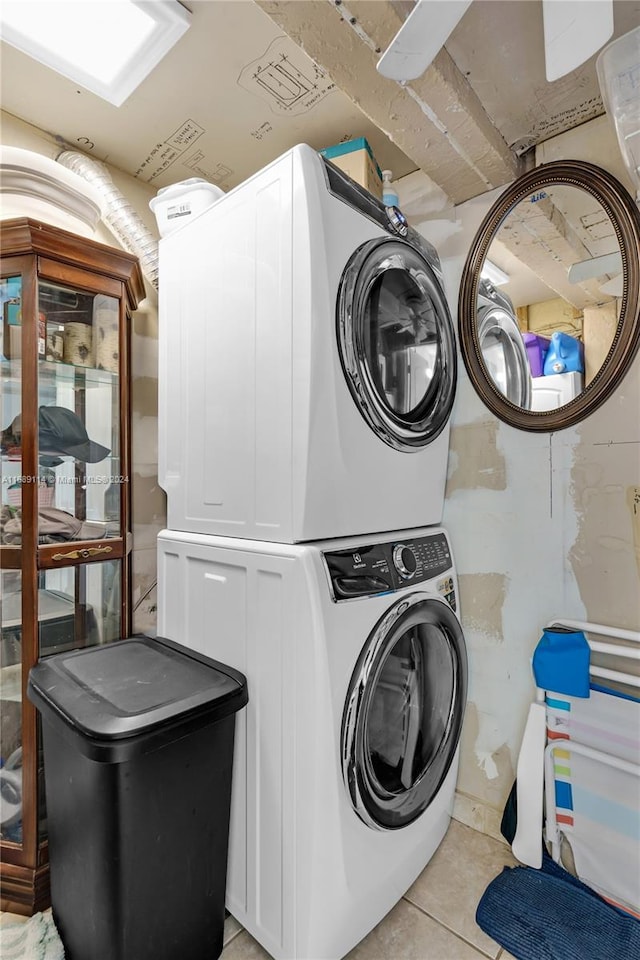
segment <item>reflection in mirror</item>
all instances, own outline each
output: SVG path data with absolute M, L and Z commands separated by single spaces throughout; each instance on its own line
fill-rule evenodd
M 629 369 L 640 344 L 640 210 L 626 188 L 606 170 L 584 161 L 550 161 L 521 176 L 503 192 L 487 213 L 473 241 L 462 273 L 458 311 L 461 352 L 470 380 L 486 407 L 505 422 L 520 429 L 539 432 L 566 428 L 580 422 L 609 398 Z
M 521 333 L 515 310 L 511 301 L 506 295 L 495 289 L 489 281 L 481 276 L 478 294 L 478 337 L 484 362 L 491 379 L 504 396 L 512 403 L 525 409 L 531 409 L 532 377 L 528 360 L 524 337 Z M 497 268 L 491 271 L 495 278 Z
M 478 330 L 484 361 L 492 380 L 509 401 L 525 409 L 543 411 L 557 408 L 578 397 L 600 369 L 610 349 L 619 320 L 622 291 L 622 256 L 614 225 L 600 202 L 589 192 L 574 185 L 552 183 L 533 191 L 510 209 L 494 235 L 481 269 L 481 278 L 493 278 L 493 285 L 482 279 L 478 289 Z M 495 318 L 487 330 L 488 316 Z M 527 358 L 527 368 L 523 369 L 522 358 Z M 491 314 L 488 303 L 495 306 Z

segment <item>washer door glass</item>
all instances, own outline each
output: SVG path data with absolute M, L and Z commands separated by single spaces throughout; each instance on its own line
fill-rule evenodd
M 493 381 L 502 394 L 515 405 L 525 409 L 531 409 L 532 384 L 530 368 L 526 352 L 526 348 L 515 317 L 500 307 L 490 307 L 478 310 L 478 337 L 483 358 L 486 367 Z
M 358 249 L 347 266 L 339 290 L 337 309 L 337 330 L 341 361 L 350 391 L 366 421 L 384 442 L 397 449 L 409 452 L 419 449 L 436 438 L 447 423 L 454 401 L 456 381 L 456 354 L 453 327 L 443 290 L 430 264 L 414 246 L 402 240 L 384 239 L 368 242 Z
M 351 680 L 342 723 L 342 753 L 344 778 L 354 809 L 364 822 L 379 829 L 392 829 L 402 827 L 413 821 L 426 809 L 441 786 L 452 763 L 459 740 L 466 700 L 467 674 L 466 648 L 458 620 L 446 602 L 416 593 L 396 604 L 378 623 L 362 652 Z

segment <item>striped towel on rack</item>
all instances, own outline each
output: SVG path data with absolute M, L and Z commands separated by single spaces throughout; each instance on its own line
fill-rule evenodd
M 566 748 L 554 750 L 556 821 L 570 843 L 578 877 L 611 902 L 636 915 L 640 914 L 640 777 L 571 751 L 571 740 L 640 767 L 640 699 L 602 688 L 592 688 L 589 699 L 581 699 L 547 691 L 546 697 L 548 741 L 568 740 Z

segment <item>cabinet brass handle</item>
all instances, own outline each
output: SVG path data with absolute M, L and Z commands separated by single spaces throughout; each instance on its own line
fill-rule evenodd
M 52 556 L 52 560 L 79 559 L 87 559 L 96 555 L 105 553 L 107 554 L 112 552 L 112 546 L 104 546 L 102 547 L 79 549 L 66 553 L 57 553 Z

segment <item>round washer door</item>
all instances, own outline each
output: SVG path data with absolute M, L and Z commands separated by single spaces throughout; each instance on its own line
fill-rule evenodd
M 492 379 L 502 394 L 511 402 L 521 408 L 530 409 L 532 392 L 530 368 L 526 352 L 526 348 L 515 317 L 500 306 L 489 306 L 478 310 L 477 318 L 478 326 L 478 338 L 485 365 Z
M 459 740 L 466 701 L 467 679 L 466 647 L 459 622 L 447 602 L 417 591 L 396 603 L 379 621 L 363 649 L 351 679 L 342 721 L 342 762 L 344 779 L 353 807 L 360 818 L 372 828 L 393 829 L 404 827 L 422 814 L 437 793 L 451 766 Z
M 337 338 L 342 365 L 351 394 L 366 422 L 385 443 L 400 451 L 413 452 L 433 441 L 443 430 L 450 416 L 455 396 L 457 362 L 453 326 L 444 293 L 432 268 L 420 251 L 406 241 L 391 239 L 369 241 L 357 250 L 347 265 L 340 286 L 337 305 Z

